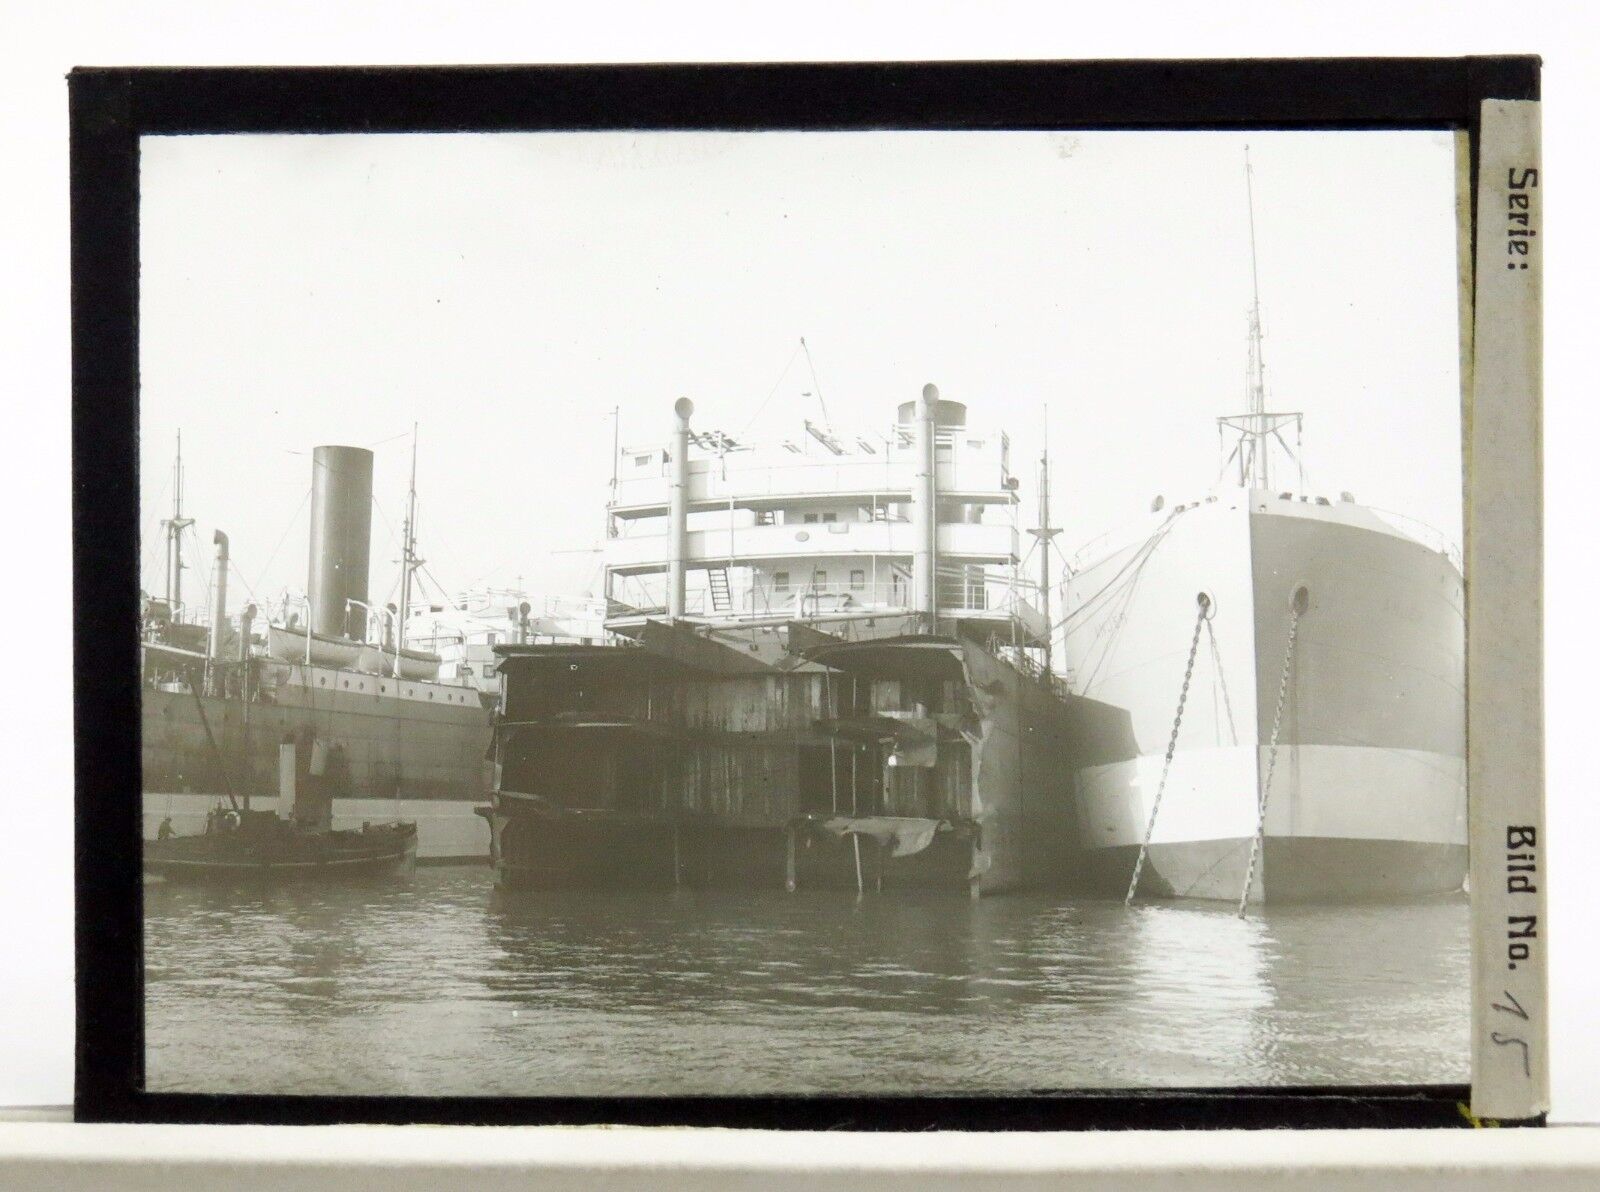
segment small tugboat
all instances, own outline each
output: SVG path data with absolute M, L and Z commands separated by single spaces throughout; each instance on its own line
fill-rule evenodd
M 414 861 L 416 848 L 416 823 L 366 824 L 359 830 L 314 830 L 278 816 L 275 811 L 219 809 L 209 814 L 204 834 L 162 838 L 145 845 L 145 868 L 170 880 L 234 879 L 262 876 L 367 877 L 387 875 Z
M 306 732 L 279 744 L 279 807 L 265 810 L 251 808 L 247 780 L 242 800 L 235 797 L 230 783 L 225 786 L 226 806 L 221 802 L 208 814 L 203 834 L 178 836 L 165 821 L 156 840 L 144 843 L 145 871 L 172 880 L 228 880 L 291 877 L 342 879 L 386 876 L 415 864 L 418 831 L 415 822 L 366 823 L 358 830 L 332 828 L 332 805 L 335 792 L 349 788 L 343 779 L 349 769 L 340 746 L 329 747 Z M 200 715 L 208 740 L 212 737 L 202 707 Z

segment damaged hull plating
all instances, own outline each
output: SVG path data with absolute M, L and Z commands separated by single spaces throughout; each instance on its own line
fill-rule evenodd
M 761 664 L 731 636 L 657 623 L 642 646 L 505 648 L 501 654 L 502 708 L 496 732 L 496 790 L 488 817 L 498 877 L 505 886 L 717 886 L 868 889 L 939 888 L 977 893 L 1070 883 L 1075 875 L 1074 768 L 1132 757 L 1126 717 L 1093 701 L 1071 697 L 970 640 L 929 634 L 846 640 L 794 625 L 786 638 L 794 652 Z

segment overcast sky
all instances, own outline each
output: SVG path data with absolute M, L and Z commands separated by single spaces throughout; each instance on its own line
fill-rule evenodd
M 1449 133 L 924 133 L 884 132 L 159 137 L 142 141 L 140 342 L 143 586 L 163 591 L 159 519 L 168 513 L 174 433 L 184 431 L 187 515 L 198 520 L 188 597 L 205 587 L 212 527 L 227 530 L 239 572 L 259 599 L 305 586 L 310 449 L 321 442 L 373 446 L 377 452 L 372 589 L 381 598 L 393 582 L 413 420 L 420 424 L 421 554 L 445 588 L 522 582 L 540 596 L 598 591 L 598 544 L 611 469 L 611 407 L 619 407 L 623 445 L 660 442 L 676 396 L 692 396 L 700 428 L 779 438 L 820 417 L 817 386 L 837 427 L 880 427 L 929 380 L 969 407 L 970 422 L 1007 428 L 1029 513 L 1046 402 L 1057 520 L 1068 548 L 1139 515 L 1157 492 L 1179 500 L 1207 489 L 1220 467 L 1215 417 L 1243 410 L 1251 279 L 1243 147 L 1252 157 L 1269 409 L 1304 410 L 1307 488 L 1411 515 L 1460 540 L 1459 390 L 1453 147 Z M 794 350 L 805 336 L 817 375 Z

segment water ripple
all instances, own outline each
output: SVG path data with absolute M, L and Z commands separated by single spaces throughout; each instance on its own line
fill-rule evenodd
M 1076 1087 L 1433 1083 L 1467 1079 L 1468 911 L 1464 898 L 1386 907 L 1276 909 L 1240 921 L 1224 906 L 1073 901 L 1052 897 L 853 896 L 818 893 L 500 893 L 482 867 L 422 869 L 409 881 L 381 887 L 316 887 L 248 892 L 170 885 L 146 889 L 147 1068 L 152 1089 L 448 1095 L 999 1091 Z

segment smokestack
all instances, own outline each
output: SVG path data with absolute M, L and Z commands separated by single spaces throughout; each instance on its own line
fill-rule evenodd
M 308 588 L 312 633 L 365 641 L 366 619 L 364 608 L 348 604 L 352 599 L 366 604 L 368 593 L 373 453 L 366 449 L 341 446 L 317 446 L 314 451 Z
M 227 572 L 229 563 L 228 536 L 220 530 L 216 530 L 214 534 L 215 554 L 214 573 L 214 593 L 209 644 L 209 656 L 213 663 L 222 662 L 224 653 L 224 636 L 227 625 L 225 609 L 226 603 Z
M 913 554 L 913 609 L 925 620 L 928 631 L 934 631 L 937 615 L 936 568 L 937 498 L 935 433 L 939 396 L 938 387 L 931 383 L 924 386 L 915 412 L 913 442 L 915 468 L 911 498 Z
M 669 448 L 669 521 L 670 545 L 668 594 L 668 617 L 673 620 L 681 619 L 685 614 L 686 570 L 688 551 L 688 454 L 691 417 L 694 409 L 693 401 L 683 396 L 674 404 L 674 426 Z

